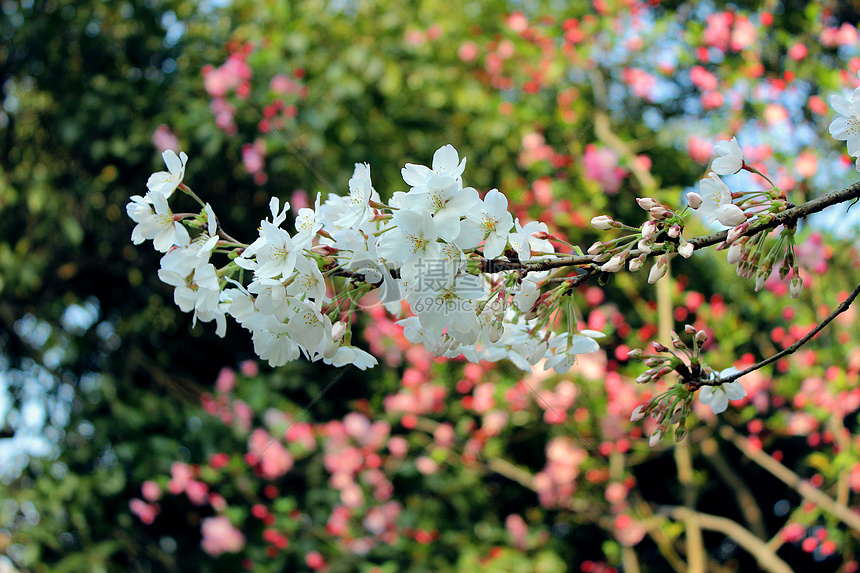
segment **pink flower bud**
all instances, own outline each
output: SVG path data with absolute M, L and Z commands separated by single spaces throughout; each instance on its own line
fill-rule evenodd
M 678 252 L 682 257 L 686 258 L 690 258 L 694 251 L 694 247 L 692 243 L 686 242 L 678 248 Z
M 662 429 L 658 429 L 649 439 L 649 446 L 654 447 L 662 441 L 665 435 Z
M 665 275 L 668 269 L 668 255 L 663 255 L 658 259 L 657 263 L 653 265 L 649 274 L 648 280 L 649 284 L 654 284 Z
M 667 352 L 669 349 L 661 343 L 657 341 L 652 341 L 651 345 L 654 350 L 659 353 Z
M 657 206 L 650 209 L 650 213 L 655 219 L 660 220 L 667 218 L 671 213 L 671 211 L 665 207 L 661 206 Z
M 688 204 L 692 209 L 698 209 L 701 205 L 703 201 L 702 196 L 695 192 L 689 192 L 686 196 Z
M 601 266 L 601 270 L 605 272 L 617 272 L 623 268 L 625 263 L 625 258 L 621 255 L 615 255 L 607 262 Z
M 587 253 L 591 255 L 595 255 L 599 254 L 605 250 L 605 245 L 601 242 L 596 242 L 588 249 Z
M 643 260 L 644 255 L 642 256 L 631 259 L 629 263 L 629 267 L 628 267 L 631 272 L 635 272 L 641 269 L 643 265 L 644 259 Z
M 657 227 L 655 221 L 648 221 L 642 224 L 641 230 L 642 238 L 645 239 L 649 239 L 653 237 L 656 233 Z
M 601 230 L 610 230 L 613 226 L 614 221 L 611 217 L 604 215 L 594 217 L 591 221 L 591 225 L 596 229 Z
M 637 348 L 638 349 L 633 349 L 628 352 L 628 358 L 633 359 L 639 359 L 643 356 L 643 352 L 642 350 Z
M 696 331 L 695 326 L 688 324 L 689 325 L 685 325 L 685 333 L 690 335 L 694 335 Z
M 678 238 L 680 235 L 681 229 L 679 225 L 675 224 L 670 227 L 667 233 L 668 234 L 670 238 Z
M 643 198 L 637 198 L 636 201 L 640 207 L 644 210 L 648 211 L 655 207 L 659 205 L 659 203 L 653 199 L 648 197 Z
M 732 244 L 739 238 L 740 238 L 747 229 L 749 225 L 747 221 L 746 223 L 741 224 L 730 229 L 727 235 L 726 242 Z
M 705 340 L 706 342 L 708 338 L 707 332 L 703 330 L 699 330 L 695 335 L 695 342 L 700 345 L 704 344 Z

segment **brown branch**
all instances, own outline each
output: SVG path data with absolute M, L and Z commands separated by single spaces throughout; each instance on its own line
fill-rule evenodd
M 759 369 L 782 358 L 795 352 L 822 330 L 837 316 L 847 310 L 860 292 L 860 283 L 854 290 L 833 312 L 804 337 L 782 351 L 740 372 L 712 381 L 695 381 L 703 385 L 719 385 L 732 382 L 747 374 Z
M 846 188 L 832 192 L 803 204 L 773 215 L 769 222 L 758 225 L 752 225 L 739 236 L 746 236 L 753 235 L 763 230 L 772 229 L 781 225 L 793 223 L 812 214 L 819 212 L 831 206 L 860 198 L 860 180 Z M 597 263 L 595 255 L 573 255 L 554 259 L 528 260 L 522 261 L 518 264 L 508 261 L 491 260 L 487 264 L 498 265 L 499 270 L 523 270 L 531 272 L 543 271 L 568 266 L 578 266 Z M 694 245 L 694 250 L 698 250 L 724 242 L 728 234 L 728 230 L 693 238 L 687 241 Z M 630 252 L 630 258 L 642 254 L 638 249 Z M 660 249 L 655 249 L 652 254 L 661 254 Z
M 856 531 L 860 533 L 860 516 L 845 505 L 840 504 L 812 485 L 806 480 L 801 479 L 798 475 L 762 450 L 751 448 L 744 438 L 728 426 L 723 426 L 720 431 L 723 437 L 731 442 L 749 458 L 754 462 L 800 494 L 805 499 L 838 518 Z
M 735 522 L 727 518 L 693 511 L 684 507 L 663 506 L 657 511 L 676 520 L 687 520 L 694 517 L 702 528 L 722 533 L 732 538 L 755 558 L 762 569 L 775 573 L 794 573 L 789 565 L 767 546 L 765 542 Z

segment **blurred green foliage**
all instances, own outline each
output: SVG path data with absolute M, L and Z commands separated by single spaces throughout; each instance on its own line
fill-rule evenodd
M 5 0 L 0 21 L 0 77 L 3 105 L 0 147 L 0 348 L 15 412 L 29 403 L 28 381 L 47 375 L 43 390 L 54 453 L 33 459 L 0 487 L 0 550 L 26 571 L 222 571 L 251 565 L 261 571 L 301 569 L 310 550 L 324 553 L 334 571 L 579 571 L 586 560 L 616 566 L 631 558 L 616 537 L 603 478 L 580 482 L 575 509 L 546 509 L 514 477 L 541 469 L 550 438 L 573 435 L 563 426 L 546 424 L 538 404 L 483 445 L 482 457 L 509 462 L 505 469 L 458 464 L 458 453 L 434 450 L 426 429 L 410 432 L 383 408 L 384 397 L 400 390 L 402 367 L 350 374 L 304 414 L 320 425 L 362 408 L 387 420 L 446 469 L 425 477 L 409 463 L 393 473 L 407 528 L 437 530 L 438 544 L 402 540 L 362 560 L 327 536 L 324 525 L 337 498 L 319 456 L 308 456 L 277 484 L 283 494 L 271 503 L 294 546 L 273 558 L 260 538 L 263 527 L 250 519 L 248 505 L 263 501 L 264 482 L 242 464 L 248 435 L 200 411 L 200 400 L 221 370 L 253 355 L 249 338 L 233 325 L 223 341 L 175 309 L 169 288 L 157 280 L 157 254 L 132 246 L 125 204 L 162 165 L 152 134 L 165 123 L 191 158 L 185 181 L 213 205 L 231 235 L 252 234 L 272 195 L 289 200 L 295 190 L 342 192 L 356 162 L 370 162 L 375 185 L 385 195 L 404 189 L 399 170 L 405 162 L 428 163 L 435 149 L 449 142 L 468 158 L 466 179 L 482 191 L 496 186 L 518 202 L 519 213 L 545 220 L 583 246 L 599 238 L 586 221 L 602 212 L 635 224 L 645 216 L 632 199 L 647 193 L 674 204 L 703 171 L 686 150 L 686 136 L 740 131 L 748 119 L 762 116 L 771 101 L 751 97 L 738 109 L 724 105 L 707 123 L 690 80 L 650 71 L 677 90 L 669 97 L 633 98 L 623 72 L 649 59 L 636 50 L 614 51 L 630 39 L 631 10 L 620 2 L 604 2 L 600 18 L 591 2 L 470 2 L 461 7 L 437 0 L 418 3 L 238 0 L 225 5 L 179 0 Z M 685 262 L 671 295 L 673 304 L 711 329 L 719 344 L 711 350 L 715 363 L 772 354 L 774 329 L 821 320 L 821 305 L 834 307 L 857 265 L 854 251 L 836 249 L 827 281 L 812 282 L 809 299 L 787 318 L 784 299 L 768 292 L 758 297 L 711 253 Z M 818 38 L 830 7 L 812 3 L 795 6 L 756 2 L 742 13 L 773 12 L 774 22 L 749 49 L 729 53 L 710 67 L 726 84 L 778 81 L 787 69 L 803 79 L 791 121 L 822 134 L 827 124 L 805 102 L 820 89 L 838 90 L 850 51 L 820 48 L 805 61 L 789 61 L 788 47 Z M 757 437 L 805 477 L 817 472 L 842 495 L 857 458 L 854 445 L 833 459 L 806 456 L 819 447 L 786 430 L 797 413 L 783 409 L 809 378 L 828 376 L 834 395 L 856 386 L 855 326 L 843 323 L 838 332 L 818 337 L 820 355 L 792 365 L 764 409 L 748 405 L 728 421 L 737 425 L 765 419 Z M 202 465 L 210 484 L 229 500 L 232 521 L 246 524 L 246 551 L 211 559 L 200 547 L 200 522 L 215 512 L 178 496 L 166 497 L 156 522 L 146 526 L 128 509 L 146 479 L 164 483 L 176 461 Z M 299 414 L 337 373 L 312 364 L 299 363 L 244 379 L 236 395 L 252 407 L 255 426 L 262 426 L 267 408 Z M 636 375 L 613 350 L 645 344 L 656 334 L 657 310 L 641 276 L 619 275 L 607 288 L 601 313 L 622 315 L 630 332 L 611 335 L 608 370 Z M 679 504 L 681 487 L 668 451 L 651 452 L 635 439 L 622 476 L 637 478 L 636 504 Z M 201 70 L 219 65 L 246 45 L 253 76 L 248 97 L 226 96 L 235 111 L 235 135 L 217 127 Z M 671 2 L 655 8 L 640 35 L 652 50 L 674 34 L 688 46 L 701 45 L 708 9 Z M 593 443 L 614 443 L 619 437 L 600 420 L 612 403 L 600 382 L 583 380 L 575 431 Z M 581 159 L 594 142 L 613 151 L 627 176 L 619 194 L 604 194 L 602 184 L 587 176 Z M 667 571 L 672 553 L 684 551 L 678 526 L 661 521 L 657 533 L 636 548 L 646 571 Z M 700 510 L 741 520 L 741 512 L 723 500 L 732 494 L 696 451 Z M 798 181 L 798 199 L 847 178 L 833 160 L 835 144 L 813 141 L 826 181 Z M 745 468 L 747 481 L 764 505 L 799 498 L 761 470 Z M 452 421 L 464 440 L 481 420 L 450 393 L 435 421 Z M 824 527 L 848 558 L 856 543 L 836 521 L 816 510 L 796 517 L 806 525 Z M 243 144 L 264 142 L 267 181 L 259 186 L 242 165 Z M 260 112 L 282 98 L 297 109 L 274 132 L 260 132 Z M 528 549 L 513 547 L 503 522 L 514 512 L 523 513 L 531 528 Z M 705 543 L 720 564 L 754 566 L 751 557 L 723 551 L 723 538 L 713 534 Z M 280 73 L 296 80 L 307 93 L 284 99 L 269 84 Z M 557 47 L 570 19 L 576 19 L 585 38 L 567 53 Z M 434 381 L 453 388 L 462 367 L 434 364 Z M 507 17 L 523 7 L 535 37 L 515 33 Z M 494 375 L 499 403 L 518 380 L 502 367 Z M 524 162 L 527 140 L 549 145 L 551 155 Z M 220 474 L 205 464 L 216 452 L 230 453 L 228 471 Z M 71 306 L 86 306 L 91 317 L 78 326 L 63 317 Z M 788 545 L 779 555 L 806 567 L 813 558 Z M 829 432 L 828 409 L 820 404 L 806 412 Z M 679 70 L 698 62 L 692 47 L 675 55 Z M 761 527 L 774 536 L 785 521 L 769 512 Z M 798 150 L 775 145 L 775 158 L 789 166 Z M 531 187 L 540 179 L 549 185 L 551 201 L 542 203 Z M 607 461 L 592 454 L 582 469 L 604 471 Z M 684 289 L 704 294 L 702 307 L 690 304 Z M 733 468 L 742 464 L 734 449 L 724 447 Z M 487 63 L 507 49 L 496 72 Z M 709 438 L 707 424 L 691 441 Z M 834 559 L 814 562 L 835 571 Z M 466 44 L 474 44 L 474 57 L 463 56 Z M 761 63 L 762 78 L 746 72 Z M 853 411 L 845 426 L 856 431 Z

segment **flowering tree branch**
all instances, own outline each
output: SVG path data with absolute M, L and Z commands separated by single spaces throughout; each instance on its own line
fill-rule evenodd
M 738 238 L 753 235 L 765 230 L 773 229 L 781 225 L 790 225 L 812 214 L 822 211 L 828 207 L 860 198 L 860 180 L 843 189 L 831 192 L 815 199 L 770 216 L 769 221 L 763 221 L 754 226 L 751 225 L 739 232 Z M 569 266 L 583 266 L 603 262 L 599 255 L 586 254 L 582 255 L 561 256 L 550 259 L 511 261 L 499 259 L 486 261 L 483 268 L 488 272 L 511 271 L 539 272 Z M 731 229 L 688 239 L 689 243 L 697 250 L 726 242 Z M 630 251 L 631 258 L 642 254 L 659 254 L 663 251 L 655 249 L 651 252 L 645 253 L 637 248 Z
M 701 382 L 703 385 L 708 384 L 713 385 L 731 383 L 743 376 L 761 368 L 795 352 L 802 346 L 809 341 L 822 330 L 837 316 L 847 310 L 860 293 L 860 283 L 852 293 L 827 317 L 807 334 L 796 342 L 778 353 L 751 366 L 741 371 L 722 377 L 718 380 L 709 380 Z

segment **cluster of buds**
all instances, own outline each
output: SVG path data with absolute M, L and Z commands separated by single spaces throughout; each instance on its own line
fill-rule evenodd
M 793 206 L 785 199 L 785 192 L 776 187 L 765 175 L 744 161 L 742 150 L 734 137 L 730 142 L 720 142 L 716 148 L 719 156 L 712 163 L 713 171 L 700 181 L 699 192 L 687 193 L 687 204 L 710 222 L 718 222 L 730 228 L 725 242 L 717 249 L 728 249 L 728 259 L 731 264 L 738 264 L 737 275 L 747 278 L 755 277 L 757 291 L 762 288 L 777 262 L 782 261 L 779 270 L 780 279 L 785 279 L 790 270 L 793 275 L 789 288 L 791 298 L 797 298 L 802 290 L 803 284 L 798 271 L 794 254 L 795 227 L 784 227 L 779 238 L 766 255 L 763 254 L 765 241 L 770 229 L 763 229 L 757 233 L 750 232 L 770 224 L 775 215 Z M 742 170 L 758 175 L 772 185 L 770 189 L 762 191 L 732 192 L 719 176 L 737 173 Z
M 797 298 L 803 290 L 803 281 L 800 276 L 797 264 L 795 235 L 796 227 L 784 227 L 776 240 L 765 253 L 766 240 L 770 231 L 764 230 L 751 236 L 738 237 L 732 233 L 725 243 L 718 248 L 728 248 L 727 259 L 730 264 L 737 264 L 737 275 L 748 279 L 755 278 L 755 291 L 761 290 L 774 268 L 778 264 L 778 273 L 780 280 L 784 280 L 791 272 L 792 277 L 789 283 L 789 293 L 792 298 Z
M 673 350 L 656 341 L 652 341 L 652 347 L 659 355 L 646 355 L 638 348 L 627 353 L 631 359 L 642 360 L 649 368 L 636 379 L 637 383 L 655 382 L 671 372 L 676 371 L 681 377 L 681 382 L 672 386 L 668 390 L 636 408 L 631 415 L 631 421 L 636 422 L 647 416 L 654 418 L 658 425 L 649 442 L 652 447 L 658 443 L 665 437 L 672 426 L 676 426 L 674 433 L 676 441 L 682 440 L 686 435 L 686 420 L 692 408 L 693 395 L 698 387 L 695 381 L 701 377 L 705 369 L 711 371 L 707 366 L 703 367 L 700 358 L 701 350 L 708 338 L 705 330 L 697 330 L 693 325 L 686 325 L 685 332 L 692 337 L 693 344 L 691 349 L 673 330 L 671 334 Z M 682 354 L 686 359 L 682 358 L 678 353 Z
M 687 389 L 686 384 L 676 384 L 666 391 L 636 408 L 631 415 L 631 422 L 636 422 L 649 415 L 657 424 L 657 428 L 649 439 L 649 445 L 653 447 L 662 441 L 674 425 L 674 436 L 676 441 L 682 441 L 687 434 L 686 421 L 692 409 L 693 392 Z
M 597 242 L 589 248 L 588 253 L 595 257 L 595 263 L 602 263 L 601 272 L 619 272 L 627 264 L 631 273 L 640 270 L 648 256 L 655 253 L 661 253 L 649 274 L 648 282 L 653 284 L 665 275 L 668 268 L 668 254 L 675 252 L 688 259 L 692 254 L 695 247 L 682 236 L 684 222 L 684 211 L 677 213 L 653 199 L 648 197 L 636 199 L 639 206 L 650 214 L 653 218 L 636 227 L 629 226 L 604 215 L 594 217 L 590 224 L 598 230 L 620 229 L 630 233 L 622 237 L 604 242 Z
M 631 415 L 631 421 L 636 422 L 649 415 L 657 421 L 658 427 L 649 440 L 652 447 L 663 439 L 671 426 L 676 426 L 675 439 L 680 441 L 686 434 L 686 418 L 691 411 L 693 395 L 701 389 L 699 398 L 702 403 L 708 405 L 715 414 L 725 411 L 729 401 L 743 399 L 747 394 L 739 382 L 728 382 L 727 377 L 736 374 L 737 370 L 733 367 L 718 373 L 709 366 L 701 361 L 701 351 L 708 339 L 707 333 L 687 324 L 684 332 L 692 338 L 692 347 L 688 346 L 675 332 L 671 333 L 673 350 L 657 342 L 652 342 L 652 348 L 661 355 L 647 355 L 637 348 L 627 354 L 632 359 L 641 360 L 650 368 L 636 379 L 638 383 L 655 382 L 673 370 L 680 375 L 680 381 L 661 394 L 636 408 Z

